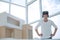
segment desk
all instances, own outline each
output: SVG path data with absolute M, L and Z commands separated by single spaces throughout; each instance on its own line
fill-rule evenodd
M 40 39 L 20 39 L 8 38 L 4 38 L 0 39 L 1 40 L 42 40 Z M 60 39 L 41 39 L 44 40 L 60 40 Z

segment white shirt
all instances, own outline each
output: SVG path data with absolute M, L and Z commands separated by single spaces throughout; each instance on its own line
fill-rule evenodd
M 45 23 L 42 19 L 36 27 L 37 30 L 40 25 L 41 27 L 41 31 L 43 35 L 42 38 L 49 38 L 50 36 L 51 33 L 52 35 L 51 26 L 52 26 L 56 28 L 58 27 L 54 24 L 54 22 L 50 20 L 49 20 L 46 22 Z

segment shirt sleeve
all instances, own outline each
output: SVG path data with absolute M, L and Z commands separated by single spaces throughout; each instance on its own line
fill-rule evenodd
M 39 22 L 35 28 L 35 29 L 39 29 L 37 28 L 42 24 Z
M 56 24 L 52 21 L 51 23 L 53 27 L 57 28 Z

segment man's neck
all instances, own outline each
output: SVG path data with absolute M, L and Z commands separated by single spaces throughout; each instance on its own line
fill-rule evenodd
M 44 19 L 44 22 L 47 22 L 48 20 L 49 19 Z

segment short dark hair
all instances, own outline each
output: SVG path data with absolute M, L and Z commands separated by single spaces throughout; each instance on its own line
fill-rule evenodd
M 45 15 L 48 15 L 49 18 L 49 14 L 48 13 L 50 12 L 47 11 L 43 11 L 42 18 L 44 14 Z

